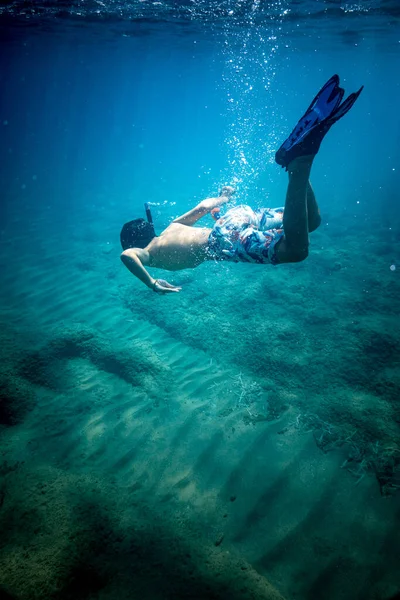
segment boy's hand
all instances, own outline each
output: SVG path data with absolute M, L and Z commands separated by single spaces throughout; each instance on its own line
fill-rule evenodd
M 236 192 L 235 188 L 229 186 L 225 186 L 221 189 L 219 197 L 213 198 L 209 198 L 202 201 L 202 205 L 206 210 L 211 211 L 216 208 L 225 204 L 229 201 L 232 195 Z
M 180 292 L 182 288 L 180 287 L 174 286 L 166 281 L 167 280 L 160 279 L 156 279 L 154 282 L 153 287 L 153 291 L 160 294 L 164 294 L 174 292 Z
M 220 196 L 224 196 L 230 198 L 236 191 L 234 187 L 230 186 L 224 186 L 221 188 L 220 195 Z

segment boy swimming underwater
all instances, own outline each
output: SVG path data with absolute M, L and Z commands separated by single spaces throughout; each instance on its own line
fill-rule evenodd
M 140 247 L 135 247 L 134 235 L 120 256 L 131 273 L 153 291 L 161 294 L 178 292 L 182 289 L 160 279 L 154 279 L 144 267 L 152 267 L 173 271 L 195 267 L 208 260 L 273 264 L 300 262 L 308 256 L 309 234 L 320 225 L 321 219 L 317 203 L 309 181 L 312 164 L 324 137 L 332 125 L 348 112 L 362 91 L 362 87 L 342 102 L 344 91 L 339 85 L 339 77 L 335 74 L 322 88 L 292 132 L 276 153 L 275 161 L 288 171 L 289 180 L 284 208 L 254 210 L 244 205 L 232 208 L 219 218 L 219 208 L 228 202 L 235 190 L 229 186 L 223 187 L 218 197 L 205 199 L 194 208 L 176 219 L 158 236 L 154 236 L 154 230 L 150 227 L 147 238 L 141 239 Z M 217 219 L 213 228 L 191 227 L 200 219 L 209 212 Z

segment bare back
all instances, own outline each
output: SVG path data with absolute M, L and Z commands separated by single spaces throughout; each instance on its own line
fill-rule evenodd
M 211 229 L 207 228 L 194 227 L 178 223 L 171 223 L 159 236 L 154 238 L 145 249 L 149 255 L 149 266 L 173 271 L 196 267 L 208 258 L 206 250 Z

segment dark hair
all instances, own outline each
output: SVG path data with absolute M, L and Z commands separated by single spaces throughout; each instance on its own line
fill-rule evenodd
M 153 224 L 149 223 L 142 218 L 138 218 L 123 225 L 120 235 L 121 243 L 123 250 L 136 247 L 139 248 L 145 248 L 155 236 L 155 232 Z

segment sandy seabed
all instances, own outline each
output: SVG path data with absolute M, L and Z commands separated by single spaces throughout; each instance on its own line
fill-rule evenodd
M 315 232 L 310 258 L 303 264 L 278 267 L 206 264 L 193 271 L 165 275 L 183 287 L 182 294 L 164 297 L 153 294 L 125 272 L 119 260 L 118 234 L 120 223 L 105 210 L 91 226 L 88 215 L 83 215 L 78 227 L 66 221 L 63 240 L 56 239 L 51 215 L 45 213 L 29 223 L 16 219 L 3 233 L 0 248 L 1 259 L 0 472 L 0 599 L 225 599 L 393 600 L 400 597 L 399 538 L 400 493 L 399 325 L 399 272 L 390 270 L 396 241 L 374 227 L 368 235 L 368 253 L 361 256 L 354 230 L 333 227 Z

